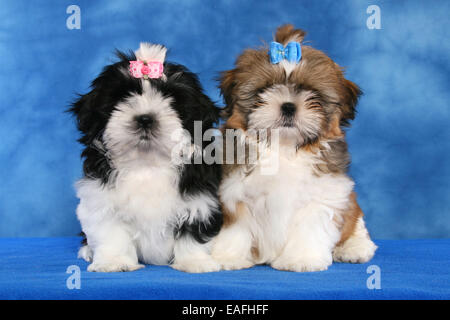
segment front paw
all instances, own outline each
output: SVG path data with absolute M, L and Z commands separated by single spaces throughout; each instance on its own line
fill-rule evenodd
M 93 257 L 93 253 L 89 246 L 87 245 L 81 246 L 78 252 L 78 258 L 83 259 L 87 262 L 92 262 Z
M 301 272 L 314 272 L 327 270 L 332 263 L 331 257 L 320 257 L 316 256 L 314 257 L 290 258 L 281 257 L 277 259 L 273 262 L 271 264 L 272 267 L 278 270 L 286 271 Z
M 89 265 L 87 269 L 90 272 L 125 272 L 138 270 L 144 268 L 145 266 L 141 264 L 136 263 L 132 263 L 125 261 L 123 261 L 127 259 L 114 259 L 114 260 L 106 262 L 94 262 Z
M 245 259 L 241 259 L 225 260 L 222 259 L 219 263 L 220 263 L 222 269 L 225 270 L 237 270 L 250 268 L 255 265 L 254 264 L 254 263 L 250 261 Z
M 213 252 L 213 259 L 218 262 L 223 270 L 237 270 L 249 268 L 253 266 L 254 264 L 253 262 L 247 259 L 239 257 L 233 257 L 221 254 L 217 254 L 217 252 Z
M 345 242 L 341 245 L 336 247 L 333 252 L 333 260 L 337 262 L 360 263 L 365 263 L 372 259 L 377 248 L 377 246 L 368 238 L 355 239 L 351 238 Z
M 223 270 L 237 270 L 251 268 L 255 264 L 250 261 L 242 259 L 239 259 L 239 260 L 223 262 L 221 264 Z
M 195 260 L 190 260 L 176 261 L 170 266 L 174 269 L 190 273 L 199 273 L 212 272 L 219 271 L 220 269 L 220 265 L 213 260 L 211 259 L 197 259 Z

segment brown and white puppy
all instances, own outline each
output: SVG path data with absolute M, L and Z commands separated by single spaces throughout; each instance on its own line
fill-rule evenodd
M 220 263 L 223 269 L 235 269 L 246 268 L 256 264 L 269 264 L 278 270 L 303 271 L 318 271 L 327 269 L 333 261 L 360 263 L 367 262 L 372 258 L 377 247 L 371 240 L 364 224 L 363 215 L 353 190 L 354 183 L 347 173 L 350 159 L 343 129 L 355 115 L 355 108 L 360 92 L 358 86 L 344 77 L 343 70 L 321 51 L 302 45 L 302 59 L 297 63 L 284 60 L 277 64 L 272 64 L 266 48 L 245 50 L 237 59 L 235 68 L 222 74 L 220 87 L 226 103 L 224 113 L 226 120 L 223 131 L 238 130 L 242 133 L 241 137 L 233 140 L 235 150 L 241 142 L 248 148 L 252 141 L 257 141 L 258 149 L 256 160 L 251 163 L 248 158 L 241 164 L 225 164 L 223 180 L 219 192 L 224 214 L 224 226 L 214 242 L 212 253 L 214 259 Z M 278 27 L 274 40 L 285 46 L 290 42 L 302 43 L 306 32 L 289 25 Z M 276 158 L 277 164 L 276 173 L 269 174 L 263 170 L 264 164 Z M 249 131 L 272 131 L 264 138 L 260 135 L 248 140 Z M 272 148 L 274 143 L 268 139 L 278 133 L 278 148 Z

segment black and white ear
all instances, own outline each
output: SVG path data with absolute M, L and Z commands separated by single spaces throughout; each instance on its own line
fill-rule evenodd
M 203 118 L 202 120 L 204 124 L 205 128 L 211 128 L 216 124 L 218 124 L 220 116 L 220 109 L 205 95 L 203 94 L 198 96 L 198 103 L 199 107 L 201 107 L 203 111 Z
M 100 102 L 98 96 L 98 94 L 94 88 L 92 91 L 87 94 L 80 96 L 80 98 L 72 104 L 72 108 L 68 110 L 76 116 L 77 126 L 82 135 L 79 140 L 85 147 L 82 152 L 83 162 L 83 171 L 85 176 L 92 178 L 99 179 L 104 183 L 108 182 L 111 171 L 111 167 L 106 154 L 107 154 L 102 141 L 102 134 L 107 121 L 105 117 L 97 106 Z
M 218 123 L 220 110 L 208 96 L 204 92 L 198 77 L 184 66 L 178 64 L 166 63 L 164 72 L 167 77 L 167 81 L 163 87 L 176 101 L 175 107 L 180 109 L 178 111 L 183 122 L 185 129 L 192 133 L 193 129 L 194 121 L 202 121 L 202 129 L 205 130 L 213 127 L 215 123 Z
M 68 111 L 74 114 L 76 118 L 77 128 L 83 135 L 79 141 L 85 145 L 91 144 L 100 133 L 106 125 L 107 117 L 101 113 L 101 100 L 97 89 L 93 88 L 90 92 L 84 95 L 80 95 L 79 99 L 76 100 Z

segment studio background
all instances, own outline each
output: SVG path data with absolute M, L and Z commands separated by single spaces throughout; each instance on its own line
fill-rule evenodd
M 356 182 L 356 189 L 373 239 L 436 238 L 450 237 L 450 194 L 449 63 L 450 44 L 448 34 L 450 2 L 446 0 L 372 1 L 293 1 L 213 1 L 201 0 L 179 1 L 162 0 L 152 1 L 11 1 L 2 1 L 0 8 L 0 173 L 0 237 L 74 236 L 81 230 L 74 211 L 78 202 L 72 185 L 81 175 L 80 147 L 74 119 L 64 112 L 77 93 L 87 93 L 90 83 L 107 63 L 115 62 L 113 50 L 136 49 L 141 41 L 161 43 L 171 49 L 167 59 L 184 64 L 198 74 L 207 94 L 221 106 L 222 102 L 215 79 L 220 71 L 231 68 L 237 55 L 245 48 L 259 46 L 263 41 L 270 42 L 276 26 L 288 22 L 307 31 L 307 43 L 323 51 L 347 70 L 347 78 L 357 83 L 364 91 L 358 107 L 358 115 L 347 135 L 353 162 L 350 173 Z M 366 22 L 370 15 L 365 11 L 369 5 L 378 5 L 381 10 L 381 29 L 368 29 Z M 65 9 L 76 4 L 81 10 L 81 29 L 67 29 L 66 22 L 69 16 Z

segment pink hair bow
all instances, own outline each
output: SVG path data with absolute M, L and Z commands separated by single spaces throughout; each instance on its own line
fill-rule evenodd
M 156 61 L 142 61 L 138 60 L 136 61 L 130 61 L 129 69 L 132 76 L 136 78 L 152 79 L 161 78 L 163 73 L 163 63 Z

